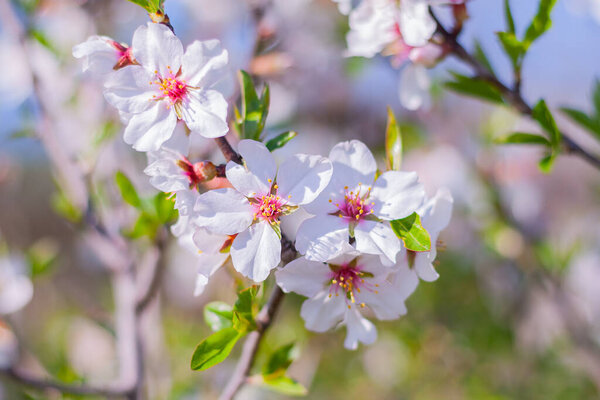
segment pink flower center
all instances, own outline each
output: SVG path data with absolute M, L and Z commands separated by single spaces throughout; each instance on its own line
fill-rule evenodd
M 150 82 L 151 85 L 155 85 L 160 94 L 158 95 L 153 95 L 153 98 L 157 100 L 166 98 L 170 99 L 172 105 L 180 104 L 187 96 L 189 87 L 184 80 L 179 79 L 172 71 L 170 66 L 166 66 L 169 72 L 166 76 L 161 76 L 158 71 L 155 71 L 157 79 Z
M 117 70 L 126 66 L 131 65 L 137 64 L 132 52 L 132 49 L 121 44 L 115 41 L 110 41 L 110 43 L 117 51 L 117 56 L 118 60 L 112 69 Z
M 363 194 L 362 186 L 360 183 L 358 189 L 356 191 L 349 191 L 348 185 L 344 187 L 344 199 L 334 204 L 338 210 L 335 214 L 342 218 L 346 218 L 351 221 L 358 221 L 373 213 L 372 206 L 373 208 L 374 203 L 369 203 L 368 198 L 370 194 L 370 186 Z M 333 203 L 331 199 L 328 202 Z
M 361 292 L 361 290 L 367 290 L 377 294 L 379 285 L 370 283 L 364 279 L 372 277 L 371 273 L 361 270 L 360 266 L 356 265 L 356 259 L 351 262 L 340 266 L 336 265 L 331 265 L 329 297 L 335 296 L 339 296 L 341 292 L 345 297 L 345 301 L 350 309 L 352 304 L 356 303 L 356 298 L 355 294 Z M 365 303 L 360 303 L 361 308 L 365 307 Z
M 254 215 L 254 219 L 260 218 L 270 223 L 280 224 L 279 218 L 283 210 L 283 206 L 285 205 L 285 201 L 280 197 L 276 194 L 270 194 L 268 195 L 264 195 L 260 197 L 254 198 L 255 202 L 253 204 L 255 210 Z

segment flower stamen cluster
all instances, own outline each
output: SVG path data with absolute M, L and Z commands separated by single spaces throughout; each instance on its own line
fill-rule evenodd
M 373 202 L 368 202 L 369 194 L 370 196 L 371 186 L 367 187 L 367 192 L 361 195 L 362 189 L 362 185 L 360 182 L 356 192 L 350 191 L 348 186 L 344 187 L 345 194 L 343 200 L 334 204 L 338 209 L 337 215 L 341 218 L 346 218 L 350 221 L 358 221 L 363 218 L 364 218 L 373 213 L 372 208 L 374 204 Z M 333 203 L 333 199 L 329 199 L 329 203 Z

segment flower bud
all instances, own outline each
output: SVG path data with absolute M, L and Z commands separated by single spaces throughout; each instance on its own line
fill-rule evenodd
M 193 165 L 193 170 L 199 182 L 211 180 L 216 177 L 217 173 L 216 167 L 212 162 L 208 161 L 198 162 Z
M 421 65 L 425 67 L 430 68 L 434 67 L 442 57 L 444 52 L 441 46 L 431 43 L 429 43 L 424 46 L 411 49 L 408 56 L 411 62 L 415 64 Z

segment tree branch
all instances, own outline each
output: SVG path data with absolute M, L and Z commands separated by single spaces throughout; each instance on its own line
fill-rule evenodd
M 518 111 L 522 114 L 531 117 L 532 115 L 532 107 L 526 102 L 521 93 L 520 88 L 520 78 L 518 78 L 514 88 L 510 88 L 503 83 L 460 44 L 454 35 L 447 31 L 437 18 L 430 7 L 430 13 L 437 24 L 437 33 L 444 38 L 444 43 L 450 50 L 453 55 L 471 67 L 475 73 L 475 78 L 486 81 L 496 87 L 507 101 Z M 578 144 L 565 132 L 561 132 L 561 138 L 564 148 L 567 153 L 579 156 L 598 169 L 600 169 L 600 160 L 599 156 L 591 153 L 583 148 Z

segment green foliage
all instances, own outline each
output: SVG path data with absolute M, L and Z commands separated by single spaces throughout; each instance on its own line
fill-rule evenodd
M 593 96 L 593 102 L 594 110 L 592 113 L 588 114 L 580 110 L 565 107 L 560 110 L 566 114 L 576 123 L 593 134 L 596 138 L 600 139 L 600 81 L 596 81 Z
M 289 396 L 304 396 L 308 394 L 308 392 L 306 388 L 295 380 L 287 376 L 281 376 L 277 378 L 268 380 L 263 379 L 262 380 L 260 376 L 256 377 L 252 377 L 251 380 L 252 383 L 281 394 Z
M 493 67 L 481 44 L 478 40 L 475 40 L 474 45 L 474 56 L 481 64 L 485 66 L 488 71 L 492 74 L 495 74 Z
M 265 83 L 260 99 L 258 96 L 253 82 L 251 77 L 247 72 L 240 70 L 238 74 L 241 91 L 241 112 L 235 107 L 235 119 L 234 126 L 241 139 L 250 139 L 260 141 L 263 130 L 266 122 L 270 101 L 270 95 L 269 86 Z
M 233 318 L 232 320 L 234 328 L 241 332 L 247 332 L 256 329 L 255 316 L 258 310 L 258 305 L 256 301 L 256 297 L 260 286 L 255 285 L 238 293 L 238 298 L 233 308 Z
M 114 138 L 119 131 L 119 126 L 113 121 L 108 121 L 102 125 L 100 129 L 96 134 L 93 139 L 93 148 L 97 148 Z
M 504 102 L 500 91 L 492 84 L 486 81 L 466 76 L 456 73 L 451 73 L 455 79 L 454 81 L 445 82 L 445 87 L 455 92 L 478 98 L 492 102 L 501 104 Z
M 142 205 L 142 202 L 134 186 L 127 176 L 122 172 L 118 171 L 115 176 L 115 181 L 118 187 L 122 197 L 125 202 L 134 207 L 139 209 Z
M 544 100 L 542 99 L 537 103 L 533 109 L 532 116 L 548 135 L 549 143 L 548 153 L 543 157 L 539 164 L 540 168 L 543 172 L 550 172 L 556 158 L 560 151 L 561 133 L 553 117 Z
M 429 234 L 422 225 L 420 217 L 416 212 L 405 218 L 391 221 L 391 227 L 394 232 L 403 242 L 406 248 L 406 249 L 419 252 L 429 251 L 431 248 L 431 239 Z
M 271 380 L 284 376 L 288 368 L 297 356 L 296 351 L 295 344 L 292 342 L 277 349 L 270 355 L 268 360 L 263 366 L 261 373 L 265 380 Z
M 58 258 L 59 250 L 57 243 L 50 239 L 40 239 L 25 251 L 25 257 L 30 269 L 32 277 L 36 277 L 48 273 L 53 267 L 55 265 Z
M 548 30 L 549 30 L 552 24 L 550 16 L 552 10 L 557 1 L 558 0 L 540 0 L 537 13 L 536 14 L 526 31 L 524 41 L 528 46 L 536 40 Z
M 505 51 L 509 57 L 511 61 L 514 70 L 520 70 L 523 58 L 527 51 L 527 45 L 516 37 L 515 33 L 507 32 L 497 32 L 497 35 Z
M 51 197 L 51 207 L 56 213 L 69 221 L 73 223 L 78 223 L 82 218 L 82 211 L 77 207 L 73 204 L 59 184 L 56 184 L 57 190 Z
M 285 145 L 291 140 L 297 136 L 297 132 L 293 131 L 287 131 L 278 135 L 274 138 L 266 142 L 266 146 L 271 152 L 277 149 L 281 148 Z
M 550 146 L 550 142 L 544 137 L 536 134 L 520 132 L 516 132 L 501 138 L 496 139 L 496 144 L 524 144 L 539 145 Z
M 232 327 L 233 309 L 229 304 L 219 301 L 214 301 L 207 304 L 204 309 L 204 319 L 207 325 L 215 332 L 224 329 Z
M 159 12 L 164 12 L 163 5 L 164 0 L 127 0 L 141 7 L 147 11 L 149 13 L 153 14 Z
M 514 20 L 510 6 L 510 4 L 509 0 L 504 0 L 504 6 L 505 18 L 507 27 L 507 31 L 510 33 L 515 34 L 515 25 Z
M 388 170 L 400 170 L 401 167 L 403 146 L 402 143 L 402 134 L 393 112 L 389 106 L 388 109 L 388 116 L 385 139 L 386 157 L 386 162 Z
M 201 342 L 195 349 L 191 362 L 191 369 L 200 371 L 205 370 L 225 360 L 228 356 L 239 339 L 245 335 L 234 328 L 225 328 L 213 334 Z

